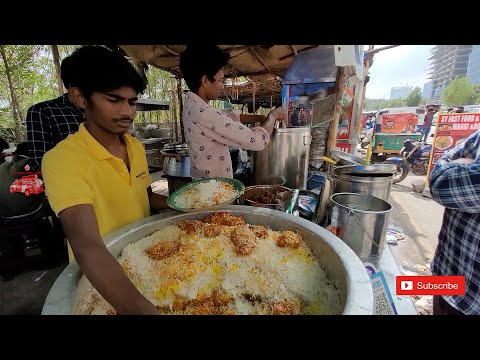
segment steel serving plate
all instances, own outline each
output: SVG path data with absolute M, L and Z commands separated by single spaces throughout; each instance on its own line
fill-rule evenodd
M 244 192 L 245 188 L 244 184 L 240 181 L 236 179 L 228 178 L 216 177 L 214 178 L 210 178 L 197 180 L 190 183 L 186 184 L 179 188 L 168 197 L 167 202 L 172 209 L 184 212 L 197 212 L 212 209 L 218 210 L 227 205 L 233 204 Z M 198 184 L 208 182 L 213 180 L 220 181 L 232 184 L 237 194 L 234 198 L 217 205 L 209 207 L 195 209 L 191 208 L 182 208 L 175 204 L 175 200 L 185 192 L 197 186 Z

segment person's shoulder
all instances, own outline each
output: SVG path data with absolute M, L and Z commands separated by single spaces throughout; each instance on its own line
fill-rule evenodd
M 30 112 L 40 112 L 43 110 L 48 109 L 53 107 L 57 107 L 59 103 L 63 100 L 63 95 L 56 98 L 47 100 L 40 102 L 37 103 L 29 107 L 28 110 Z
M 77 164 L 89 156 L 85 150 L 81 143 L 81 137 L 79 133 L 69 134 L 65 139 L 61 141 L 57 144 L 51 149 L 44 154 L 42 163 L 47 162 L 45 163 L 63 162 L 67 162 L 71 161 Z

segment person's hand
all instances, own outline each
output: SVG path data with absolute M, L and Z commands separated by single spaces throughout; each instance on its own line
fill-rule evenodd
M 287 120 L 287 116 L 285 111 L 282 107 L 278 107 L 272 111 L 268 114 L 268 118 L 273 117 L 275 121 L 285 121 Z
M 468 164 L 471 164 L 475 162 L 475 160 L 470 158 L 459 158 L 454 160 L 453 160 L 448 163 Z

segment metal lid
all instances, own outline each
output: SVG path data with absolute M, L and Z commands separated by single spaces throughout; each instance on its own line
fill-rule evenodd
M 345 152 L 337 150 L 332 150 L 331 152 L 334 156 L 338 158 L 340 160 L 338 160 L 334 158 L 339 164 L 340 165 L 365 165 L 365 160 L 361 158 Z
M 396 171 L 396 164 L 374 164 L 370 165 L 349 165 L 337 167 L 334 170 L 334 175 L 357 176 L 355 175 L 363 176 L 367 175 L 374 176 L 378 176 L 393 175 Z
M 167 144 L 164 146 L 164 150 L 167 151 L 171 151 L 184 150 L 188 149 L 188 145 L 185 143 L 170 143 L 172 144 Z

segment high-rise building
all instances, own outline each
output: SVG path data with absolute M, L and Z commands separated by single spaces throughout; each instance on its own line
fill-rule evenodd
M 480 84 L 480 45 L 473 45 L 472 51 L 469 56 L 469 59 L 467 72 L 467 76 L 472 83 L 476 84 Z
M 424 84 L 422 93 L 422 97 L 427 98 L 425 99 L 430 99 L 432 96 L 433 85 L 433 81 L 428 81 L 428 82 Z
M 390 99 L 403 98 L 407 97 L 413 89 L 413 87 L 411 86 L 402 86 L 398 87 L 392 87 L 391 90 L 390 95 Z
M 431 66 L 429 76 L 433 83 L 432 96 L 430 99 L 439 99 L 444 88 L 457 76 L 467 75 L 469 56 L 472 51 L 473 45 L 436 45 L 431 51 L 432 56 L 428 59 L 431 61 Z

